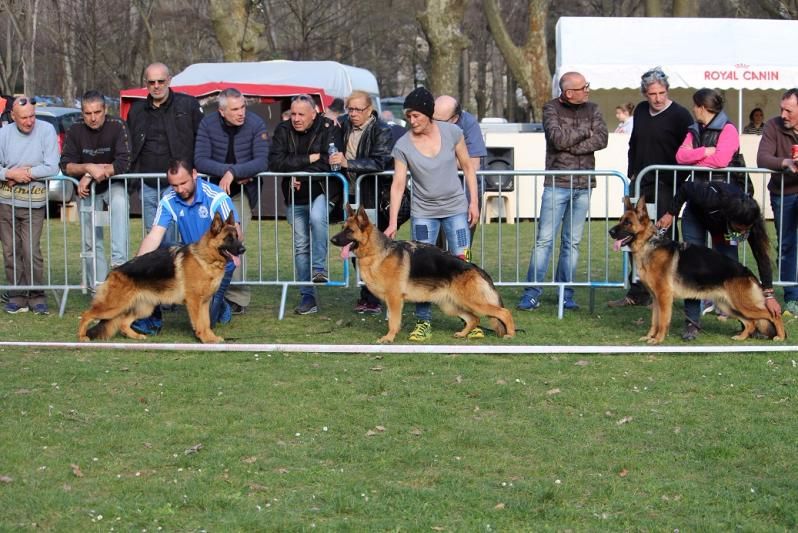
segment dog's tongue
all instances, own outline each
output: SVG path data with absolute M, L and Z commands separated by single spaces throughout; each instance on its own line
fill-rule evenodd
M 234 264 L 237 269 L 240 265 L 240 257 L 237 255 L 231 254 L 230 252 L 224 251 L 224 255 L 230 260 L 234 263 Z
M 345 260 L 349 259 L 352 243 L 345 245 L 341 250 L 340 257 Z
M 613 250 L 617 252 L 620 251 L 620 250 L 622 246 L 622 240 L 618 239 L 619 240 L 615 240 L 613 244 Z

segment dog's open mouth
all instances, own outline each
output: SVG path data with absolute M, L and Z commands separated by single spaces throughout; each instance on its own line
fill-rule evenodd
M 634 239 L 634 235 L 627 235 L 622 238 L 614 241 L 613 246 L 614 251 L 620 251 L 622 247 L 627 245 Z
M 341 259 L 348 260 L 351 254 L 357 247 L 357 242 L 353 241 L 343 246 L 340 255 Z
M 226 250 L 223 250 L 222 252 L 224 256 L 234 263 L 234 264 L 237 269 L 240 265 L 240 259 L 239 255 L 235 255 L 230 252 Z

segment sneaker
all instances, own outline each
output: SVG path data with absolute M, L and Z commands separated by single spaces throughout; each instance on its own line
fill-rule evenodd
M 295 313 L 301 315 L 305 315 L 319 312 L 318 311 L 318 307 L 314 297 L 309 295 L 303 295 L 299 304 L 294 310 Z
M 691 322 L 687 322 L 684 331 L 682 335 L 682 340 L 687 341 L 691 341 L 695 340 L 698 336 L 699 332 L 699 327 L 695 323 Z
M 315 283 L 319 284 L 328 283 L 329 279 L 327 273 L 324 271 L 316 271 L 313 276 L 312 278 L 312 282 Z
M 790 314 L 794 316 L 798 316 L 798 301 L 793 300 L 785 302 L 783 309 L 783 314 Z
M 32 310 L 34 314 L 39 315 L 49 315 L 48 305 L 44 303 L 41 303 L 33 305 Z
M 360 313 L 364 313 L 365 309 L 368 304 L 366 300 L 362 299 L 358 299 L 358 300 L 353 310 L 355 312 Z
M 21 306 L 13 302 L 8 302 L 4 307 L 5 311 L 10 314 L 14 314 L 28 312 L 29 310 L 28 306 Z
M 151 316 L 144 318 L 135 320 L 131 325 L 131 329 L 137 333 L 150 336 L 159 334 L 162 328 L 162 320 Z
M 227 324 L 231 322 L 233 313 L 232 309 L 232 305 L 225 301 L 223 303 L 223 308 L 222 313 L 218 321 L 221 324 Z
M 571 298 L 566 298 L 564 302 L 563 306 L 565 310 L 577 310 L 581 307 Z
M 3 304 L 8 303 L 10 299 L 10 295 L 8 291 L 3 291 L 5 292 L 0 293 L 0 300 Z
M 467 338 L 473 340 L 481 339 L 485 338 L 485 334 L 481 327 L 474 327 L 466 336 Z
M 231 310 L 232 315 L 236 315 L 243 314 L 246 312 L 246 307 L 240 305 L 236 303 L 230 301 L 226 301 L 229 306 Z
M 530 311 L 536 309 L 540 306 L 540 302 L 534 297 L 527 294 L 523 294 L 521 299 L 517 306 L 517 308 L 521 310 Z
M 431 325 L 430 321 L 422 320 L 417 320 L 416 325 L 412 332 L 409 334 L 408 340 L 415 342 L 422 342 L 428 340 L 431 336 Z
M 365 302 L 362 309 L 361 313 L 370 314 L 378 314 L 382 313 L 382 306 L 378 303 L 373 303 Z

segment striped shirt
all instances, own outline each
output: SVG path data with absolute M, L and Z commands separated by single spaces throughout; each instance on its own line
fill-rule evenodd
M 225 221 L 232 211 L 236 223 L 240 222 L 239 217 L 229 196 L 217 186 L 197 178 L 194 198 L 191 204 L 186 203 L 174 190 L 170 189 L 161 198 L 155 217 L 155 225 L 167 228 L 170 222 L 175 221 L 183 243 L 190 244 L 198 241 L 210 228 L 214 215 L 218 212 Z

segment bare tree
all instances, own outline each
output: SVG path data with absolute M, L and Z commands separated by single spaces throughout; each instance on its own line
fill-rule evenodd
M 224 61 L 251 61 L 257 59 L 261 48 L 259 38 L 265 29 L 265 25 L 256 20 L 253 3 L 249 0 L 210 0 L 210 15 L 216 35 L 223 52 Z
M 428 78 L 431 92 L 436 95 L 447 94 L 459 94 L 458 86 L 459 76 L 460 54 L 468 45 L 468 41 L 461 31 L 466 4 L 465 0 L 428 0 L 425 10 L 418 15 L 418 19 L 429 46 L 429 73 Z
M 551 93 L 551 74 L 548 62 L 546 22 L 547 24 L 548 0 L 527 0 L 528 20 L 527 31 L 523 45 L 518 46 L 513 42 L 502 17 L 496 0 L 483 0 L 483 7 L 490 30 L 513 76 L 517 82 L 533 111 L 533 116 L 541 116 L 542 108 Z

